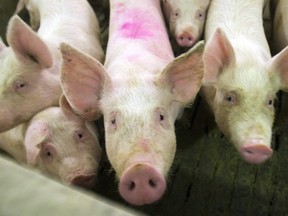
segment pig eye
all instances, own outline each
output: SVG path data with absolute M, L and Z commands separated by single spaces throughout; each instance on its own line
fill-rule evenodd
M 237 100 L 236 101 L 236 96 L 231 94 L 225 96 L 225 101 L 229 103 L 230 104 L 235 104 Z
M 167 129 L 171 126 L 169 126 L 169 121 L 167 121 L 166 117 L 167 117 L 164 110 L 161 108 L 157 108 L 156 111 L 156 118 L 157 124 L 160 124 L 163 128 Z
M 198 10 L 196 14 L 197 18 L 201 20 L 204 20 L 205 16 L 205 12 L 201 10 Z
M 79 141 L 83 141 L 85 137 L 85 132 L 83 131 L 76 131 L 74 135 L 75 140 Z
M 180 10 L 178 9 L 174 11 L 174 17 L 175 19 L 179 17 L 180 15 Z
M 164 121 L 164 115 L 162 114 L 159 115 L 159 120 L 162 121 Z
M 111 124 L 115 126 L 116 124 L 116 118 L 115 117 L 111 119 Z
M 120 115 L 119 117 L 120 113 L 118 111 L 114 111 L 110 114 L 109 121 L 109 131 L 111 131 L 111 132 L 116 130 L 119 124 L 119 119 Z
M 24 90 L 27 86 L 27 82 L 26 82 L 22 80 L 17 80 L 16 82 L 15 80 L 14 87 L 14 88 L 16 92 L 20 92 Z
M 270 98 L 271 99 L 268 99 L 267 103 L 268 107 L 273 107 L 274 105 L 274 100 Z
M 49 146 L 46 145 L 46 147 L 45 145 L 41 151 L 41 158 L 43 158 L 43 159 L 51 161 L 54 157 L 55 153 L 55 149 L 54 151 L 53 147 Z

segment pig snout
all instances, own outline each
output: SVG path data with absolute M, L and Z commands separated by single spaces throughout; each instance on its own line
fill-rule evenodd
M 182 33 L 178 35 L 177 34 L 176 40 L 179 46 L 186 47 L 192 47 L 192 46 L 195 42 L 195 40 L 193 36 L 190 32 L 184 32 Z
M 261 140 L 256 139 L 252 139 L 248 144 L 243 145 L 240 149 L 240 153 L 245 160 L 250 163 L 257 164 L 259 164 L 265 161 L 271 157 L 273 153 L 273 150 L 269 147 L 261 142 Z
M 71 184 L 82 187 L 88 189 L 93 189 L 95 185 L 96 181 L 96 174 L 92 174 L 86 175 L 82 174 L 84 175 L 79 175 L 74 177 L 71 182 Z
M 122 197 L 128 202 L 134 205 L 140 205 L 149 204 L 154 202 L 160 199 L 164 193 L 166 188 L 166 182 L 164 176 L 152 166 L 148 164 L 142 164 L 138 164 L 131 166 L 125 171 L 120 179 L 119 190 Z

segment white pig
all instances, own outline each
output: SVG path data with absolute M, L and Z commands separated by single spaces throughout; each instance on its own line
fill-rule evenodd
M 261 163 L 271 157 L 273 151 L 271 148 L 272 127 L 274 119 L 274 107 L 273 105 L 276 94 L 280 89 L 287 89 L 288 85 L 288 75 L 287 71 L 288 51 L 287 49 L 272 58 L 270 52 L 265 36 L 263 26 L 262 13 L 264 2 L 263 0 L 251 0 L 247 1 L 237 0 L 213 0 L 210 5 L 209 12 L 206 24 L 205 35 L 207 42 L 204 52 L 203 57 L 205 71 L 202 92 L 215 115 L 216 121 L 220 129 L 224 134 L 234 145 L 241 155 L 247 162 L 256 164 Z
M 176 144 L 174 122 L 180 109 L 192 102 L 201 85 L 203 76 L 203 68 L 202 55 L 204 48 L 204 43 L 200 42 L 193 49 L 174 60 L 174 58 L 162 15 L 159 1 L 151 0 L 141 1 L 141 6 L 138 1 L 124 0 L 110 0 L 110 14 L 109 37 L 105 63 L 105 68 L 96 60 L 66 44 L 61 45 L 60 49 L 62 54 L 63 62 L 61 73 L 61 82 L 63 91 L 69 103 L 76 113 L 90 120 L 102 113 L 104 117 L 106 150 L 109 159 L 119 180 L 119 191 L 122 197 L 131 204 L 138 205 L 150 204 L 160 199 L 166 190 L 166 179 L 175 154 Z
M 211 0 L 162 0 L 162 4 L 163 12 L 167 21 L 168 26 L 172 36 L 176 41 L 179 46 L 184 47 L 192 47 L 196 42 L 200 40 L 203 34 L 207 11 Z
M 74 113 L 66 101 L 64 97 L 62 97 L 61 107 L 50 107 L 36 114 L 30 121 L 26 122 L 0 134 L 0 148 L 12 156 L 15 160 L 24 165 L 35 167 L 44 173 L 59 179 L 64 183 L 69 184 L 73 184 L 89 188 L 93 188 L 95 183 L 98 168 L 101 157 L 101 149 L 99 144 L 97 128 L 93 122 L 89 122 L 78 116 Z
M 52 105 L 58 105 L 59 98 L 62 93 L 60 85 L 60 77 L 59 72 L 60 58 L 59 46 L 60 42 L 65 42 L 73 45 L 83 51 L 88 53 L 101 61 L 103 60 L 103 52 L 99 42 L 99 28 L 97 19 L 92 9 L 86 0 L 64 0 L 60 1 L 56 0 L 47 1 L 41 0 L 30 0 L 24 1 L 36 24 L 38 19 L 41 24 L 38 30 L 37 34 L 16 15 L 12 17 L 8 24 L 7 35 L 7 40 L 10 47 L 6 47 L 0 40 L 0 132 L 7 130 L 29 119 L 36 113 Z

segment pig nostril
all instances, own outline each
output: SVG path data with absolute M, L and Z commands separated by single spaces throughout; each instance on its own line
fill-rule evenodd
M 136 185 L 134 181 L 131 181 L 128 186 L 128 190 L 130 190 L 131 191 L 135 189 Z
M 183 41 L 184 39 L 184 37 L 179 37 L 181 38 L 179 39 Z
M 151 179 L 149 180 L 149 184 L 152 188 L 156 188 L 157 186 L 156 182 Z

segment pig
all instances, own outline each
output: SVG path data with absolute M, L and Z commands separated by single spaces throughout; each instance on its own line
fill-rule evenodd
M 110 12 L 109 35 L 106 57 L 104 65 L 90 56 L 64 43 L 59 46 L 62 56 L 61 81 L 62 90 L 74 112 L 86 119 L 93 120 L 103 114 L 105 133 L 106 153 L 119 181 L 118 187 L 120 195 L 130 204 L 139 206 L 155 202 L 162 197 L 166 189 L 166 179 L 175 155 L 176 145 L 174 122 L 182 108 L 189 105 L 194 99 L 200 88 L 204 74 L 202 56 L 204 48 L 204 41 L 199 42 L 190 50 L 175 59 L 172 50 L 161 11 L 160 2 L 153 0 L 142 1 L 140 6 L 137 1 L 121 0 L 110 0 Z
M 0 133 L 8 130 L 28 120 L 36 113 L 50 106 L 54 106 L 58 105 L 59 98 L 62 93 L 60 82 L 60 74 L 59 70 L 61 55 L 60 57 L 59 46 L 60 42 L 64 42 L 72 44 L 83 51 L 88 53 L 103 62 L 104 54 L 99 42 L 99 27 L 97 19 L 92 9 L 86 0 L 67 0 L 63 1 L 25 0 L 24 2 L 30 12 L 36 26 L 39 21 L 40 24 L 37 34 L 22 20 L 16 14 L 11 18 L 8 25 L 7 34 L 8 47 L 0 40 Z
M 176 1 L 172 0 L 162 0 L 162 4 L 163 12 L 167 21 L 168 27 L 172 36 L 180 47 L 185 47 L 191 48 L 196 42 L 200 40 L 203 35 L 204 27 L 206 18 L 206 14 L 208 10 L 209 6 L 211 0 L 180 0 Z
M 98 169 L 101 157 L 101 148 L 99 144 L 98 133 L 97 128 L 93 122 L 86 121 L 74 113 L 64 97 L 61 97 L 60 107 L 56 106 L 50 107 L 37 113 L 32 119 L 0 134 L 0 148 L 7 152 L 18 162 L 23 165 L 38 169 L 42 172 L 69 185 L 71 184 L 83 187 L 89 189 L 93 188 L 96 180 Z
M 213 0 L 210 5 L 209 12 L 206 24 L 205 35 L 206 44 L 203 56 L 205 74 L 201 90 L 201 94 L 207 102 L 215 116 L 216 122 L 219 128 L 228 139 L 236 148 L 245 161 L 249 163 L 256 164 L 262 163 L 271 157 L 273 153 L 271 146 L 272 129 L 274 118 L 274 102 L 277 91 L 287 89 L 288 85 L 287 63 L 288 57 L 288 48 L 284 50 L 272 58 L 270 52 L 263 28 L 262 12 L 264 3 L 264 0 L 251 0 L 247 1 L 235 0 L 228 1 L 220 0 Z

